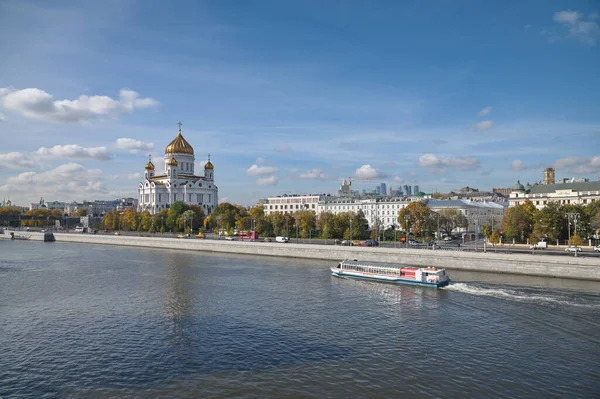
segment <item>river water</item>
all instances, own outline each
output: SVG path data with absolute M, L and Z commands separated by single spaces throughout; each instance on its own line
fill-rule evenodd
M 328 262 L 63 243 L 24 242 L 0 240 L 0 397 L 5 398 L 270 398 L 599 398 L 600 388 L 600 283 L 476 273 L 451 272 L 454 283 L 442 290 L 336 278 L 330 275 Z

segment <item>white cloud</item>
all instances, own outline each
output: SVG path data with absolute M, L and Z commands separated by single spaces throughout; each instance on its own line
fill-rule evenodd
M 34 154 L 42 157 L 63 158 L 89 158 L 99 160 L 107 160 L 111 158 L 109 153 L 106 147 L 91 147 L 87 148 L 74 144 L 69 145 L 56 145 L 51 148 L 41 147 Z
M 118 101 L 108 96 L 91 96 L 81 95 L 77 100 L 54 100 L 53 96 L 38 88 L 28 88 L 20 90 L 15 90 L 7 88 L 0 88 L 0 105 L 7 110 L 13 111 L 30 118 L 60 122 L 86 122 L 99 116 L 115 116 L 122 113 L 130 113 L 139 108 L 145 108 L 157 106 L 159 102 L 151 98 L 138 98 L 138 92 L 126 89 L 121 89 Z
M 569 156 L 570 157 L 561 158 L 555 161 L 553 165 L 556 169 L 566 169 L 570 172 L 577 174 L 595 173 L 600 172 L 600 156 L 594 156 L 590 158 L 575 157 Z
M 255 162 L 257 165 L 261 165 L 264 164 L 265 161 L 264 158 L 260 157 L 258 157 Z
M 567 157 L 561 158 L 556 160 L 553 165 L 555 169 L 567 169 L 583 165 L 587 162 L 586 158 L 579 157 L 569 156 Z
M 6 120 L 6 118 L 1 112 L 0 114 L 0 122 L 2 122 Z
M 297 168 L 293 168 L 289 170 L 291 171 L 289 172 L 293 173 L 297 173 L 299 169 Z
M 490 106 L 487 107 L 478 112 L 478 115 L 483 116 L 484 116 L 490 113 L 492 109 L 492 107 Z
M 219 203 L 225 203 L 229 202 L 229 198 L 227 197 L 219 197 Z
M 355 174 L 358 178 L 367 179 L 377 178 L 386 176 L 386 174 L 368 164 L 366 164 L 357 169 L 356 168 Z
M 151 150 L 155 147 L 153 143 L 147 143 L 142 141 L 129 138 L 118 138 L 115 143 L 115 147 L 119 149 L 126 150 L 133 154 L 138 153 L 139 150 L 145 150 L 143 151 Z
M 324 180 L 328 180 L 331 178 L 330 177 L 324 174 L 321 169 L 315 168 L 299 175 L 299 178 L 302 179 Z
M 61 165 L 54 169 L 41 173 L 31 172 L 25 172 L 18 175 L 8 178 L 6 184 L 0 187 L 0 193 L 12 196 L 19 196 L 53 198 L 67 198 L 70 200 L 84 196 L 90 198 L 109 193 L 104 185 L 101 170 L 96 170 L 88 169 L 79 164 L 73 163 L 70 163 Z
M 128 174 L 127 178 L 130 180 L 138 180 L 142 178 L 142 174 L 138 172 L 139 173 Z
M 511 167 L 513 171 L 522 171 L 527 169 L 527 167 L 523 161 L 519 160 L 514 160 L 512 163 L 512 167 Z
M 568 10 L 556 12 L 554 15 L 554 21 L 568 28 L 568 33 L 567 37 L 573 38 L 591 46 L 595 45 L 600 38 L 600 25 L 596 22 L 592 20 L 595 19 L 594 14 L 590 15 L 588 20 L 583 20 L 583 14 L 576 11 Z
M 479 168 L 482 162 L 478 159 L 473 157 L 455 157 L 441 158 L 434 154 L 424 154 L 419 159 L 417 166 L 428 168 L 437 173 L 446 173 L 441 169 L 446 167 L 453 168 L 460 170 L 473 170 Z
M 583 16 L 579 12 L 568 10 L 567 11 L 563 11 L 557 12 L 554 14 L 554 20 L 557 22 L 571 24 L 575 23 Z
M 399 176 L 395 176 L 393 180 L 396 183 L 403 183 L 404 181 L 404 179 L 403 178 Z
M 483 121 L 473 124 L 473 129 L 477 131 L 482 131 L 490 129 L 493 125 L 495 123 L 491 120 L 487 120 Z
M 276 177 L 274 176 L 267 176 L 269 177 L 260 178 L 256 180 L 256 184 L 261 186 L 265 186 L 270 185 L 272 186 L 277 184 L 278 181 Z
M 0 154 L 0 169 L 9 169 L 30 168 L 34 166 L 35 162 L 28 154 L 17 152 L 10 152 L 12 153 Z
M 280 170 L 276 167 L 264 166 L 259 166 L 255 164 L 248 168 L 246 172 L 246 174 L 251 176 L 262 175 L 266 175 L 274 173 Z

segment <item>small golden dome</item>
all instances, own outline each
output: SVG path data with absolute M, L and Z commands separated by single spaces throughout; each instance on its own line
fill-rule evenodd
M 154 170 L 155 168 L 154 164 L 150 161 L 147 161 L 149 162 L 145 165 L 145 169 L 148 170 Z
M 213 170 L 214 168 L 213 163 L 212 165 L 211 161 L 209 161 L 205 164 L 204 168 L 206 169 Z
M 167 163 L 168 166 L 178 166 L 178 163 L 174 157 L 172 156 Z
M 165 154 L 181 153 L 188 154 L 194 154 L 193 148 L 184 138 L 181 133 L 180 129 L 177 136 L 169 145 L 166 146 L 165 150 Z

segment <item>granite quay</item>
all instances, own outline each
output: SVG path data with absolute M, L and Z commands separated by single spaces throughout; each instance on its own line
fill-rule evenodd
M 283 257 L 314 259 L 337 261 L 345 259 L 358 259 L 362 261 L 397 263 L 416 266 L 431 266 L 459 270 L 539 276 L 600 281 L 600 263 L 597 258 L 573 257 L 556 257 L 544 255 L 512 254 L 496 253 L 417 250 L 401 248 L 383 248 L 328 246 L 305 244 L 251 242 L 235 241 L 146 237 L 79 234 L 65 234 L 55 234 L 57 243 L 66 242 L 89 244 L 114 245 L 161 249 L 201 251 Z M 43 241 L 44 234 L 32 232 L 29 240 Z M 0 237 L 10 239 L 9 231 Z

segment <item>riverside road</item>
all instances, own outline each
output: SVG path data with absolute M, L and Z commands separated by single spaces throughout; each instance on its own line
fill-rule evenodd
M 518 244 L 484 245 L 483 240 L 479 240 L 475 242 L 462 242 L 457 240 L 448 243 L 444 242 L 434 248 L 425 244 L 411 245 L 399 242 L 380 242 L 379 246 L 383 248 L 407 248 L 412 250 L 429 251 L 433 250 L 454 251 L 466 251 L 498 253 L 514 254 L 531 254 L 532 256 L 547 255 L 551 256 L 574 257 L 575 253 L 565 251 L 565 247 L 550 246 L 546 249 L 530 250 L 527 245 Z M 324 239 L 312 238 L 314 239 L 290 237 L 288 244 L 339 245 L 336 240 L 330 239 Z M 161 238 L 174 238 L 178 237 L 179 233 L 158 233 L 154 234 L 134 232 L 119 232 L 120 235 L 127 236 L 143 236 Z M 577 257 L 588 258 L 596 258 L 600 260 L 600 252 L 593 251 L 593 247 L 582 247 L 582 251 L 577 253 Z M 222 240 L 226 241 L 225 237 L 221 237 L 208 233 L 204 239 L 209 240 Z M 113 235 L 114 233 L 97 232 L 97 234 L 104 235 Z M 191 236 L 183 239 L 194 240 L 199 238 Z M 262 238 L 258 242 L 265 242 Z M 246 242 L 251 242 L 251 240 L 242 240 Z M 54 234 L 60 234 L 60 232 L 54 232 Z M 356 246 L 353 248 L 360 248 L 360 246 Z M 275 238 L 271 238 L 273 242 Z

